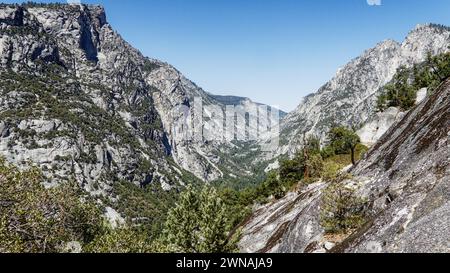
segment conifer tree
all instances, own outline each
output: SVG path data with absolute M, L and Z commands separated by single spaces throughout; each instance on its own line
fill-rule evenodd
M 351 156 L 352 164 L 356 166 L 356 147 L 361 141 L 358 135 L 352 130 L 348 129 L 344 127 L 336 127 L 331 130 L 328 135 L 330 140 L 331 144 L 337 153 L 346 153 L 350 152 Z
M 169 212 L 164 233 L 166 243 L 171 251 L 193 253 L 223 253 L 235 251 L 235 242 L 228 239 L 231 228 L 228 224 L 229 220 L 226 211 L 226 207 L 215 189 L 207 186 L 200 191 L 196 190 L 189 186 L 186 191 L 181 194 L 179 202 Z
M 338 181 L 343 178 L 337 178 L 337 180 L 331 183 L 325 191 L 322 198 L 321 207 L 320 221 L 326 232 L 331 233 L 345 233 L 353 229 L 359 228 L 365 222 L 365 215 L 364 208 L 365 200 L 362 199 L 356 196 L 354 189 L 347 187 L 341 182 Z

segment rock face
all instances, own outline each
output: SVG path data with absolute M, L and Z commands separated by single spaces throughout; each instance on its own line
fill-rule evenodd
M 281 140 L 283 144 L 279 151 L 282 154 L 293 153 L 302 142 L 303 134 L 319 136 L 323 141 L 333 123 L 359 127 L 363 125 L 375 115 L 375 99 L 385 85 L 390 82 L 400 66 L 410 67 L 414 64 L 424 62 L 429 51 L 433 55 L 448 51 L 450 43 L 450 29 L 435 25 L 419 25 L 410 33 L 403 43 L 390 40 L 385 41 L 368 50 L 338 71 L 334 78 L 313 94 L 306 97 L 297 108 L 286 117 L 282 122 Z
M 406 116 L 403 120 L 396 124 L 386 133 L 369 153 L 366 159 L 359 164 L 352 172 L 364 182 L 360 193 L 374 202 L 370 213 L 374 216 L 370 225 L 359 231 L 360 235 L 343 243 L 342 247 L 344 251 L 355 252 L 362 252 L 375 245 L 383 252 L 450 252 L 450 231 L 449 226 L 450 190 L 450 83 L 448 79 L 438 90 Z
M 385 110 L 384 112 L 376 113 L 375 116 L 369 119 L 362 128 L 357 131 L 362 143 L 363 144 L 369 147 L 373 146 L 391 127 L 395 123 L 405 115 L 405 113 L 400 111 L 398 108 L 392 107 Z
M 351 172 L 353 179 L 344 182 L 349 185 L 358 186 L 358 195 L 369 200 L 368 212 L 370 216 L 366 224 L 347 239 L 331 249 L 319 222 L 321 193 L 325 183 L 317 183 L 299 193 L 292 193 L 286 197 L 255 212 L 253 216 L 244 226 L 244 236 L 240 243 L 242 251 L 255 252 L 384 252 L 450 252 L 450 232 L 449 228 L 450 202 L 450 80 L 447 80 L 432 94 L 412 110 L 383 135 L 367 155 Z
M 209 142 L 204 139 L 193 141 L 177 137 L 173 129 L 187 117 L 182 112 L 173 110 L 183 106 L 190 112 L 196 98 L 200 98 L 204 106 L 216 105 L 223 110 L 227 107 L 183 76 L 178 70 L 166 63 L 145 57 L 121 38 L 108 23 L 103 7 L 90 5 L 35 4 L 13 5 L 2 4 L 0 8 L 0 71 L 1 75 L 0 118 L 0 155 L 20 166 L 28 160 L 40 166 L 51 181 L 56 181 L 73 176 L 91 191 L 101 193 L 109 188 L 110 181 L 116 179 L 130 181 L 138 185 L 144 185 L 157 181 L 165 190 L 185 182 L 184 176 L 189 172 L 204 181 L 212 181 L 227 175 L 251 175 L 251 167 L 246 164 L 236 164 L 233 157 L 227 155 L 237 147 L 226 140 Z M 200 129 L 217 134 L 213 127 L 200 124 Z M 247 109 L 258 105 L 250 102 Z M 211 117 L 212 113 L 205 113 L 205 117 Z
M 114 181 L 122 180 L 141 185 L 152 183 L 175 186 L 182 181 L 182 176 L 167 156 L 170 150 L 166 134 L 161 124 L 159 115 L 153 104 L 152 87 L 145 80 L 147 59 L 123 41 L 107 22 L 103 8 L 95 6 L 45 5 L 30 4 L 21 6 L 1 5 L 0 10 L 0 67 L 1 73 L 0 122 L 1 126 L 0 155 L 18 166 L 28 165 L 30 161 L 41 168 L 49 181 L 54 182 L 74 178 L 93 194 L 106 194 Z
M 299 193 L 290 193 L 280 200 L 273 203 L 256 209 L 251 217 L 244 225 L 243 236 L 239 243 L 240 251 L 247 253 L 274 253 L 297 252 L 296 249 L 306 248 L 311 241 L 319 240 L 322 231 L 318 223 L 318 202 L 321 191 L 325 186 L 325 183 L 316 183 Z M 292 237 L 297 237 L 301 234 L 302 238 L 298 241 L 293 242 Z

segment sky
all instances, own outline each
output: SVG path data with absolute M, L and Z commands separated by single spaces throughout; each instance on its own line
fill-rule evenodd
M 303 97 L 318 90 L 321 86 L 331 79 L 338 69 L 367 49 L 386 39 L 403 40 L 411 29 L 420 23 L 437 23 L 450 25 L 450 0 L 132 0 L 128 1 L 112 0 L 86 0 L 81 3 L 100 4 L 105 7 L 109 23 L 130 43 L 145 55 L 172 64 L 191 80 L 208 92 L 221 95 L 234 95 L 248 97 L 255 101 L 279 107 L 286 111 L 291 111 L 298 105 Z M 2 1 L 8 3 L 21 1 Z

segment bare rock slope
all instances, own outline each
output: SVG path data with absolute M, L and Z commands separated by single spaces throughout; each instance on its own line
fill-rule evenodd
M 447 80 L 430 96 L 413 109 L 381 138 L 362 161 L 351 171 L 353 178 L 345 183 L 359 186 L 358 195 L 369 200 L 369 217 L 366 224 L 345 240 L 336 246 L 328 242 L 319 223 L 321 192 L 325 186 L 322 182 L 310 186 L 299 193 L 292 193 L 280 200 L 257 210 L 244 226 L 244 235 L 240 243 L 241 249 L 248 252 L 426 252 L 450 252 L 450 80 Z

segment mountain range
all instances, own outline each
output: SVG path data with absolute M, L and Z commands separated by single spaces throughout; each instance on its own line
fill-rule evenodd
M 176 194 L 186 186 L 206 183 L 231 185 L 238 188 L 260 183 L 269 171 L 277 168 L 281 158 L 294 156 L 304 145 L 306 137 L 315 136 L 323 143 L 327 142 L 327 133 L 337 124 L 355 128 L 363 142 L 372 148 L 351 172 L 352 177 L 344 183 L 359 186 L 358 194 L 369 200 L 371 217 L 368 224 L 353 236 L 339 242 L 328 240 L 318 222 L 320 201 L 325 185 L 324 181 L 317 182 L 298 192 L 291 192 L 286 197 L 255 209 L 251 217 L 242 225 L 243 235 L 239 245 L 244 252 L 321 252 L 328 251 L 353 252 L 448 251 L 448 230 L 435 228 L 449 222 L 448 206 L 450 104 L 448 80 L 431 95 L 423 89 L 412 111 L 392 107 L 381 114 L 376 107 L 377 99 L 402 67 L 411 68 L 424 62 L 429 55 L 434 56 L 450 51 L 450 28 L 434 24 L 418 25 L 401 43 L 391 40 L 383 41 L 342 67 L 333 78 L 316 92 L 303 99 L 295 110 L 289 113 L 281 112 L 279 148 L 266 152 L 263 145 L 275 138 L 271 133 L 248 140 L 230 140 L 222 136 L 223 124 L 205 123 L 200 125 L 202 132 L 216 137 L 214 142 L 203 138 L 188 139 L 176 133 L 181 124 L 191 126 L 195 111 L 194 107 L 200 98 L 204 107 L 218 107 L 218 112 L 225 112 L 228 106 L 238 106 L 250 113 L 243 123 L 231 121 L 237 133 L 246 133 L 246 125 L 252 117 L 251 110 L 266 106 L 238 96 L 218 96 L 205 91 L 169 64 L 143 55 L 124 40 L 108 23 L 105 11 L 100 5 L 29 4 L 19 5 L 0 4 L 0 156 L 19 168 L 35 165 L 41 170 L 49 187 L 68 180 L 76 180 L 92 196 L 109 199 L 109 214 L 120 219 L 115 186 L 123 183 L 142 188 L 153 186 L 156 200 L 167 193 Z M 204 118 L 212 120 L 216 113 L 205 111 Z M 272 112 L 279 110 L 268 106 Z

